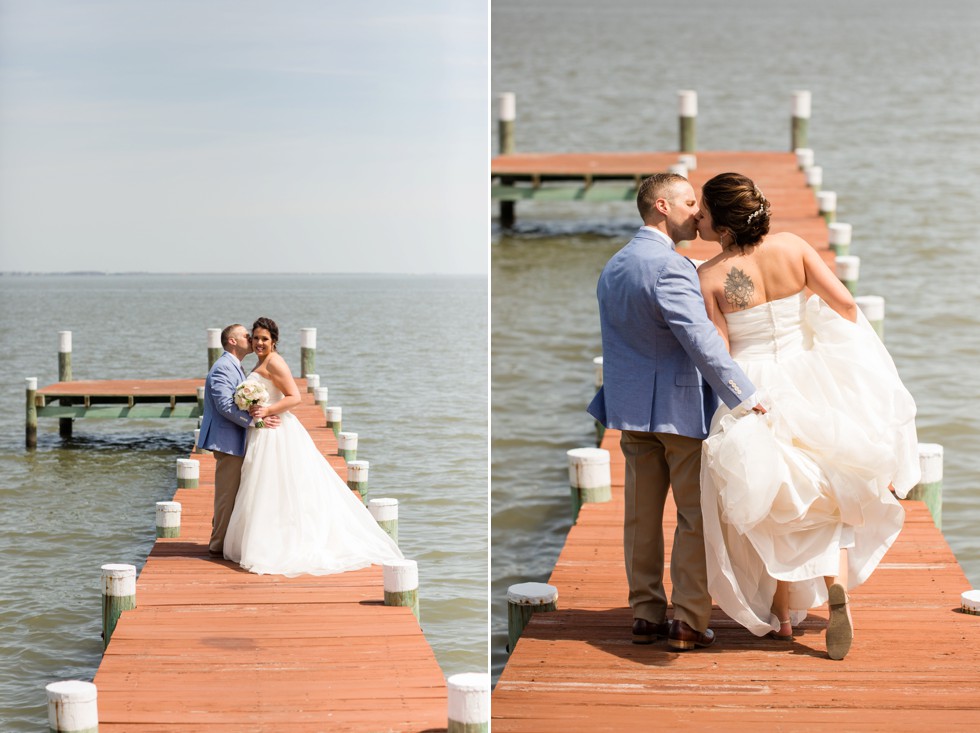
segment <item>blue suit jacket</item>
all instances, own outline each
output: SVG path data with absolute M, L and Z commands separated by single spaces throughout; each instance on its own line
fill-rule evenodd
M 235 388 L 245 380 L 245 375 L 237 359 L 226 350 L 215 362 L 208 374 L 205 383 L 204 406 L 203 418 L 199 435 L 199 447 L 205 450 L 215 451 L 240 456 L 245 454 L 246 427 L 250 424 L 251 418 L 249 413 L 238 408 L 234 402 Z
M 674 243 L 660 232 L 641 228 L 631 241 L 607 262 L 597 285 L 603 354 L 603 385 L 587 410 L 606 427 L 633 431 L 670 433 L 705 439 L 719 397 L 732 409 L 754 394 L 755 387 L 730 356 L 720 335 L 707 315 L 694 263 L 674 251 Z

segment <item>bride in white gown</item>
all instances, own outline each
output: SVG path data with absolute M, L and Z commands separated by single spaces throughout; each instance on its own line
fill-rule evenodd
M 698 268 L 707 310 L 736 360 L 762 394 L 768 413 L 735 418 L 723 405 L 716 414 L 702 452 L 702 498 L 709 590 L 722 611 L 756 635 L 792 641 L 792 625 L 805 618 L 807 609 L 830 603 L 827 648 L 831 658 L 842 659 L 852 643 L 853 627 L 846 592 L 865 582 L 902 529 L 904 511 L 889 489 L 904 497 L 919 479 L 914 401 L 902 384 L 889 355 L 848 292 L 809 244 L 792 233 L 769 234 L 769 203 L 749 178 L 728 172 L 709 180 L 702 189 L 699 236 L 722 244 L 722 252 Z
M 275 350 L 279 330 L 272 320 L 260 317 L 252 328 L 252 347 L 260 362 L 246 379 L 261 382 L 269 392 L 269 405 L 252 407 L 251 412 L 256 419 L 277 413 L 282 424 L 274 430 L 249 426 L 240 486 L 224 543 L 224 556 L 253 573 L 293 576 L 304 574 L 323 575 L 344 572 L 403 557 L 397 546 L 319 452 L 307 431 L 289 409 L 300 403 L 300 392 L 283 358 Z

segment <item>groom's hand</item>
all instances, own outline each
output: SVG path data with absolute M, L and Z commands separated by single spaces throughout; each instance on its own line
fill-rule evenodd
M 270 415 L 270 416 L 263 418 L 265 427 L 270 428 L 274 428 L 278 427 L 281 423 L 281 419 L 279 415 Z
M 751 409 L 755 412 L 759 414 L 766 414 L 767 412 L 764 406 L 760 403 L 758 403 Z

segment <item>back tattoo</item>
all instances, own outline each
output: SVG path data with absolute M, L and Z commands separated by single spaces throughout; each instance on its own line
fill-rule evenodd
M 732 267 L 725 280 L 724 292 L 726 300 L 733 308 L 740 309 L 744 309 L 748 307 L 754 292 L 754 285 L 751 278 L 745 273 L 738 268 Z

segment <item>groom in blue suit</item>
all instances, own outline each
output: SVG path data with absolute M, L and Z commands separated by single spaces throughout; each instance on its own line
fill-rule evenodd
M 621 445 L 626 460 L 624 548 L 635 643 L 650 643 L 665 636 L 673 649 L 688 649 L 709 646 L 715 639 L 708 625 L 712 605 L 708 591 L 700 500 L 701 446 L 720 398 L 728 407 L 764 411 L 756 404 L 755 387 L 729 355 L 725 343 L 706 314 L 695 264 L 675 251 L 675 242 L 696 239 L 698 210 L 694 189 L 683 176 L 666 173 L 648 177 L 638 189 L 637 205 L 644 224 L 629 243 L 608 261 L 597 286 L 602 341 L 603 385 L 587 410 L 606 427 L 622 430 Z M 670 565 L 674 619 L 667 625 L 667 599 L 663 583 L 664 561 L 663 513 L 669 486 L 673 488 L 677 519 Z
M 222 330 L 221 337 L 223 352 L 211 367 L 205 382 L 204 407 L 198 442 L 199 448 L 213 452 L 215 458 L 214 507 L 209 553 L 213 556 L 222 556 L 224 539 L 238 492 L 246 444 L 246 428 L 252 419 L 248 411 L 239 409 L 234 402 L 236 387 L 246 380 L 241 360 L 252 351 L 249 334 L 246 328 L 240 324 L 233 324 Z M 279 424 L 279 416 L 271 416 L 264 419 L 266 426 L 272 428 Z

